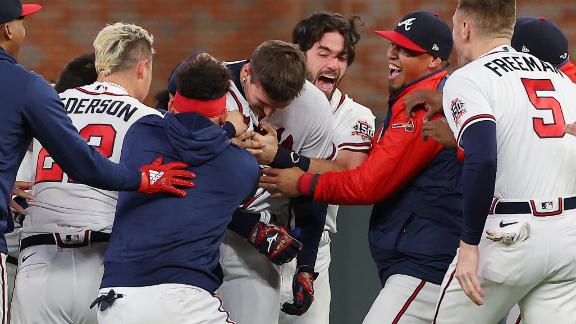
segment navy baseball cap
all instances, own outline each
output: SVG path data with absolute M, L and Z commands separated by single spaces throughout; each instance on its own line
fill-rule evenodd
M 22 4 L 20 0 L 2 0 L 0 8 L 0 24 L 2 24 L 16 19 L 20 17 L 28 16 L 41 10 L 41 6 L 37 4 Z
M 170 94 L 175 95 L 177 91 L 176 74 L 177 69 L 183 64 L 185 63 L 193 60 L 199 55 L 206 52 L 202 50 L 199 50 L 194 52 L 189 56 L 174 67 L 168 80 L 168 85 L 167 87 Z
M 378 34 L 386 38 L 392 42 L 402 47 L 418 52 L 431 54 L 444 60 L 448 59 L 452 50 L 453 44 L 451 29 L 438 15 L 423 11 L 416 11 L 410 13 L 401 19 L 394 30 L 390 31 L 374 31 Z
M 568 42 L 565 36 L 558 26 L 549 19 L 542 17 L 521 17 L 517 18 L 513 36 L 510 44 L 518 51 L 532 54 L 541 60 L 549 62 L 557 67 L 568 59 Z

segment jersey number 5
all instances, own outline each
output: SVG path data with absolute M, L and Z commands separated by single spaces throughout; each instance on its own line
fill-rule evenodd
M 533 129 L 540 138 L 559 138 L 563 137 L 565 133 L 564 131 L 566 124 L 560 103 L 553 97 L 539 96 L 536 91 L 555 91 L 552 81 L 548 79 L 524 79 L 523 77 L 522 82 L 524 87 L 533 106 L 539 110 L 550 110 L 552 113 L 553 123 L 544 123 L 544 118 L 534 117 L 533 120 Z
M 90 144 L 96 148 L 102 155 L 108 158 L 112 156 L 116 134 L 116 132 L 112 125 L 106 124 L 93 124 L 82 128 L 79 133 L 81 137 L 85 139 Z M 64 173 L 61 167 L 53 161 L 46 149 L 42 148 L 39 153 L 36 171 L 35 183 L 44 182 L 62 182 Z M 93 141 L 96 143 L 91 143 Z

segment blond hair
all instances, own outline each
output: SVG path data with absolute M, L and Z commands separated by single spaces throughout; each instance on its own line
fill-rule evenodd
M 140 61 L 150 58 L 154 52 L 153 45 L 153 36 L 147 31 L 141 27 L 133 24 L 115 23 L 115 24 L 105 26 L 98 34 L 93 43 L 95 51 L 95 62 L 96 72 L 100 75 L 107 76 L 114 73 L 131 69 L 137 65 Z
M 516 0 L 459 0 L 458 8 L 473 16 L 478 27 L 486 34 L 492 36 L 496 35 L 498 36 L 511 38 L 512 36 L 516 19 Z

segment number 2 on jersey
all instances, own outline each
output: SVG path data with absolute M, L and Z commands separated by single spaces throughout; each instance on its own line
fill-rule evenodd
M 521 78 L 522 82 L 530 101 L 535 108 L 539 110 L 550 110 L 552 113 L 554 123 L 545 124 L 543 118 L 535 117 L 533 119 L 533 129 L 540 138 L 559 138 L 563 137 L 565 133 L 564 131 L 566 124 L 560 103 L 553 97 L 545 97 L 537 95 L 537 91 L 555 91 L 552 81 L 548 79 L 529 79 Z
M 96 145 L 93 145 L 102 155 L 108 158 L 112 156 L 116 135 L 116 131 L 111 124 L 91 124 L 81 129 L 79 133 L 82 138 L 89 142 L 92 138 L 100 139 L 100 143 Z M 61 167 L 54 162 L 45 148 L 42 148 L 39 153 L 37 162 L 35 182 L 62 182 L 64 173 Z

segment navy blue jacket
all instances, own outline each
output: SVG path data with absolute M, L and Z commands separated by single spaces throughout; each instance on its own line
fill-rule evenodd
M 222 274 L 219 264 L 219 246 L 223 242 L 228 225 L 236 208 L 255 192 L 259 177 L 259 167 L 257 161 L 246 151 L 230 142 L 223 129 L 201 115 L 194 113 L 182 113 L 175 115 L 168 113 L 164 118 L 154 115 L 143 117 L 129 129 L 124 142 L 120 162 L 130 167 L 153 161 L 159 155 L 165 156 L 165 162 L 184 161 L 190 165 L 189 169 L 197 174 L 196 187 L 189 190 L 185 198 L 179 198 L 164 194 L 149 196 L 134 192 L 119 193 L 115 222 L 105 258 L 105 269 L 101 287 L 147 286 L 168 283 L 178 283 L 196 286 L 212 292 L 222 283 Z
M 41 76 L 30 72 L 17 64 L 16 60 L 0 48 L 0 113 L 4 127 L 0 127 L 0 210 L 0 252 L 6 253 L 7 249 L 4 234 L 13 230 L 13 221 L 8 207 L 18 168 L 33 137 L 37 138 L 63 170 L 76 180 L 91 186 L 112 190 L 136 190 L 140 184 L 141 176 L 137 169 L 129 170 L 113 163 L 101 155 L 81 138 L 66 113 L 60 99 L 55 91 Z

